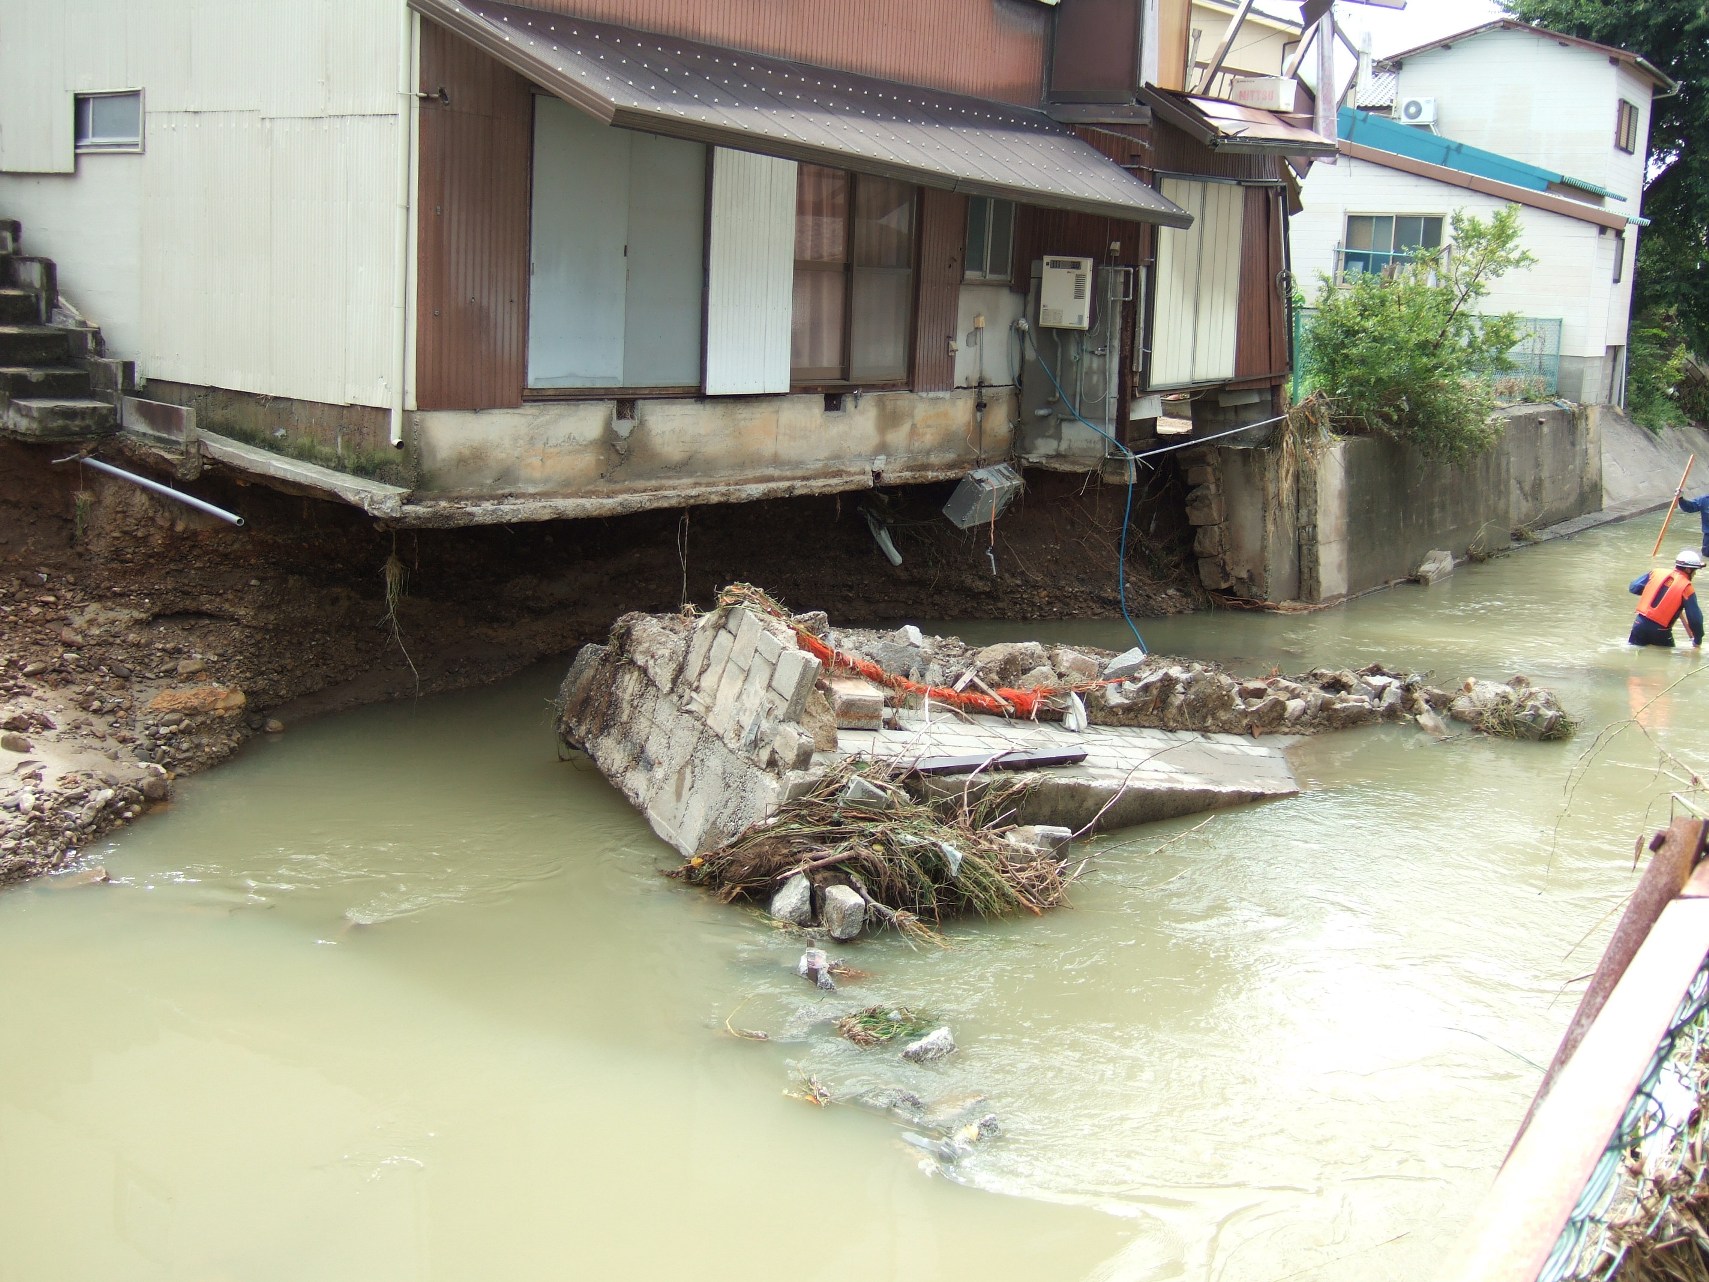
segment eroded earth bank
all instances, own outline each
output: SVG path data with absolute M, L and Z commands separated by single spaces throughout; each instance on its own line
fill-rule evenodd
M 939 515 L 950 486 L 667 512 L 604 520 L 392 533 L 356 510 L 203 476 L 196 495 L 244 517 L 239 529 L 32 447 L 0 444 L 0 772 L 0 880 L 13 880 L 67 864 L 103 832 L 169 799 L 172 778 L 225 759 L 254 734 L 286 732 L 305 716 L 486 683 L 603 637 L 620 614 L 711 605 L 720 587 L 737 579 L 766 584 L 781 600 L 855 623 L 916 615 L 1013 619 L 1116 614 L 1115 559 L 1124 491 L 1075 477 L 1029 474 L 1028 491 L 992 528 L 960 532 Z M 1127 576 L 1130 608 L 1140 616 L 1183 612 L 1208 603 L 1181 567 L 1190 543 L 1177 474 L 1160 469 L 1137 497 Z M 875 546 L 862 508 L 880 504 L 904 563 L 893 567 Z

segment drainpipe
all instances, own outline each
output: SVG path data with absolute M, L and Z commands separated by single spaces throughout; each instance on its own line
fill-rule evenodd
M 403 0 L 396 0 L 400 11 L 398 66 L 397 162 L 396 171 L 396 212 L 394 232 L 395 270 L 392 325 L 392 366 L 389 438 L 393 447 L 401 449 L 407 403 L 405 385 L 408 362 L 408 310 L 409 298 L 413 158 L 416 114 L 419 106 L 416 89 L 419 76 L 419 19 Z

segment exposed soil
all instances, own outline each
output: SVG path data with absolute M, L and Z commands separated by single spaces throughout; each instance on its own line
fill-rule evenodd
M 951 485 L 662 512 L 602 520 L 390 533 L 353 508 L 285 495 L 208 472 L 185 489 L 246 518 L 241 529 L 72 463 L 54 466 L 49 449 L 0 442 L 0 842 L 0 882 L 67 865 L 94 839 L 168 796 L 171 777 L 222 761 L 256 733 L 279 733 L 312 714 L 490 682 L 603 637 L 619 614 L 709 605 L 728 582 L 756 582 L 794 609 L 821 609 L 850 622 L 919 617 L 1036 618 L 1117 614 L 1116 557 L 1126 491 L 1078 476 L 1028 474 L 1028 490 L 993 526 L 959 532 L 939 514 Z M 1139 616 L 1183 612 L 1206 602 L 1185 568 L 1189 541 L 1178 475 L 1169 466 L 1147 475 L 1135 497 L 1127 571 L 1129 609 Z M 896 568 L 876 548 L 861 507 L 880 504 L 905 561 Z M 110 447 L 103 456 L 146 474 L 148 467 Z

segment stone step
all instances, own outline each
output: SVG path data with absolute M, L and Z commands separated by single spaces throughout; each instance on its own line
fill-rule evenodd
M 42 314 L 40 296 L 31 290 L 20 288 L 0 288 L 0 324 L 38 324 L 46 319 Z
M 64 362 L 73 356 L 72 334 L 66 329 L 40 325 L 0 324 L 0 364 L 11 366 Z
M 0 413 L 0 434 L 22 440 L 52 442 L 75 442 L 96 439 L 116 432 L 118 425 L 114 407 L 103 401 L 79 398 L 22 398 L 12 400 Z
M 92 390 L 90 376 L 86 370 L 69 366 L 0 366 L 0 403 L 16 398 L 89 399 Z

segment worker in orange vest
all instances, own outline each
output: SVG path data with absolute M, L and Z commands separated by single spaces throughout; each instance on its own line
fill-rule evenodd
M 1674 646 L 1673 624 L 1682 614 L 1694 646 L 1701 647 L 1704 635 L 1704 620 L 1692 581 L 1695 571 L 1703 567 L 1705 559 L 1696 549 L 1680 550 L 1674 568 L 1658 576 L 1651 573 L 1644 574 L 1630 584 L 1629 591 L 1639 596 L 1640 602 L 1628 642 L 1634 645 Z

